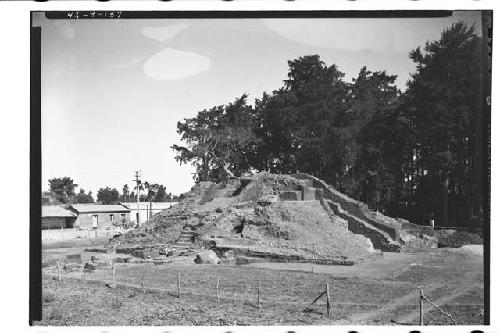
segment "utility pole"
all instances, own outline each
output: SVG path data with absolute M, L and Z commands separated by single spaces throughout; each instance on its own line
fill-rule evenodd
M 136 192 L 137 202 L 137 227 L 139 227 L 140 221 L 140 178 L 139 180 L 140 175 L 140 171 L 135 171 Z

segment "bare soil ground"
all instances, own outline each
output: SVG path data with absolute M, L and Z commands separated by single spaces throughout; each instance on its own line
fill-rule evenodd
M 77 239 L 53 242 L 48 242 L 42 243 L 42 267 L 45 267 L 56 264 L 58 258 L 64 257 L 68 255 L 74 255 L 82 253 L 87 247 L 94 247 L 103 245 L 108 244 L 109 238 L 103 237 L 93 239 Z
M 482 324 L 484 315 L 484 292 L 482 255 L 460 249 L 437 249 L 400 254 L 387 253 L 374 260 L 351 266 L 313 266 L 306 264 L 282 264 L 266 263 L 242 266 L 206 265 L 190 264 L 186 257 L 185 262 L 160 265 L 146 264 L 116 264 L 116 288 L 112 288 L 113 280 L 110 266 L 98 267 L 95 273 L 88 273 L 84 282 L 82 271 L 62 272 L 63 281 L 57 281 L 55 267 L 46 267 L 43 272 L 43 319 L 38 325 L 325 325 L 360 324 L 383 325 L 406 325 L 418 323 L 418 287 L 422 288 L 426 296 L 453 316 L 460 325 Z M 425 324 L 440 325 L 450 325 L 449 319 L 426 304 L 425 309 Z M 326 316 L 326 302 L 324 297 L 307 310 L 303 311 L 312 301 L 324 291 L 326 283 L 330 283 L 331 300 L 333 309 L 331 317 Z M 261 309 L 257 305 L 257 285 L 261 281 Z M 177 298 L 177 277 L 181 277 L 181 298 Z M 219 277 L 219 303 L 216 296 L 216 284 Z M 145 294 L 141 289 L 142 275 L 144 279 Z
M 42 249 L 56 249 L 67 248 L 84 247 L 97 246 L 107 244 L 109 241 L 109 237 L 99 237 L 92 239 L 86 238 L 66 240 L 60 241 L 42 241 Z

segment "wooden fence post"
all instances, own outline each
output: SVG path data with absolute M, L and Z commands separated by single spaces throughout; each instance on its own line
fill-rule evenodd
M 311 244 L 313 245 L 313 261 L 311 267 L 311 273 L 314 273 L 314 262 L 316 257 L 315 252 L 315 243 Z
M 218 303 L 220 302 L 219 295 L 219 275 L 217 278 L 216 289 L 217 304 Z
M 261 282 L 259 279 L 258 288 L 258 293 L 257 304 L 260 309 L 262 308 L 261 305 L 260 301 L 261 295 Z
M 245 299 L 248 300 L 249 298 L 250 290 L 250 286 L 247 284 L 245 284 L 246 293 L 245 295 Z M 245 283 L 247 282 L 245 279 Z
M 178 271 L 177 280 L 177 284 L 178 298 L 181 298 L 181 277 L 179 272 Z
M 64 240 L 64 230 L 62 224 L 61 227 L 61 240 Z
M 116 288 L 116 281 L 115 266 L 113 262 L 112 267 L 112 275 L 113 283 L 113 287 Z
M 424 297 L 423 291 L 424 290 L 420 289 L 419 301 L 420 319 L 420 326 L 423 326 L 424 324 L 424 315 L 423 311 Z
M 141 282 L 141 285 L 142 293 L 145 293 L 145 286 L 144 282 L 145 276 L 145 271 L 143 271 Z
M 61 273 L 60 268 L 60 258 L 58 258 L 57 261 L 57 267 L 58 281 L 62 281 Z
M 331 314 L 331 309 L 330 298 L 330 294 L 329 283 L 327 283 L 326 286 L 326 293 L 327 301 L 326 299 L 327 305 L 327 316 L 329 317 Z

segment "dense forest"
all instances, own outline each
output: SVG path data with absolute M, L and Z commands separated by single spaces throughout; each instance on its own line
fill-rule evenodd
M 49 179 L 49 191 L 42 191 L 42 205 L 60 205 L 88 203 L 94 203 L 95 201 L 92 192 L 85 193 L 85 189 L 81 188 L 78 194 L 74 191 L 78 186 L 71 177 L 66 177 L 56 178 Z M 166 192 L 166 187 L 163 185 L 146 181 L 142 183 L 139 179 L 139 193 L 144 193 L 139 195 L 139 202 L 167 202 L 178 201 L 184 198 L 184 193 L 179 196 Z M 121 195 L 117 188 L 111 188 L 108 186 L 104 188 L 100 188 L 97 193 L 97 203 L 102 204 L 117 204 L 121 202 L 133 202 L 137 201 L 137 186 L 133 188 L 135 191 L 130 192 L 128 184 L 124 184 Z
M 363 67 L 353 82 L 346 82 L 344 74 L 335 64 L 327 65 L 316 55 L 308 55 L 289 61 L 288 79 L 284 80 L 283 86 L 255 101 L 254 106 L 248 104 L 246 95 L 236 98 L 233 102 L 200 111 L 196 116 L 179 122 L 176 126 L 185 146 L 174 145 L 177 162 L 195 165 L 197 181 L 214 180 L 265 170 L 276 173 L 306 172 L 323 179 L 341 191 L 388 215 L 406 218 L 416 223 L 426 223 L 433 217 L 438 225 L 470 226 L 480 222 L 484 209 L 484 168 L 486 149 L 482 125 L 484 114 L 482 101 L 483 91 L 482 42 L 472 26 L 459 22 L 444 30 L 439 40 L 427 42 L 422 48 L 418 47 L 408 54 L 417 67 L 402 93 L 395 85 L 396 76 Z

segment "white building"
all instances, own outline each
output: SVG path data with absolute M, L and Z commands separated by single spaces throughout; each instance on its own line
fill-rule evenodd
M 130 209 L 130 221 L 137 222 L 137 217 L 139 216 L 140 225 L 150 219 L 153 215 L 167 209 L 173 205 L 177 204 L 177 202 L 140 202 L 138 210 L 138 202 L 123 202 L 120 204 Z

